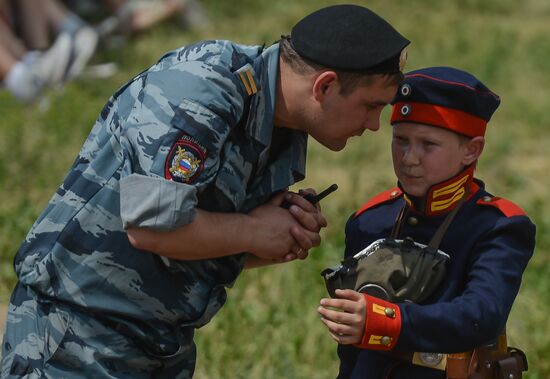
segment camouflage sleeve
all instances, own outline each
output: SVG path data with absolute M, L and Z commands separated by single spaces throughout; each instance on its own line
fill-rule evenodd
M 127 103 L 127 116 L 122 129 L 121 141 L 125 156 L 125 165 L 121 182 L 121 216 L 125 227 L 133 226 L 160 229 L 172 229 L 193 221 L 197 201 L 197 192 L 202 190 L 216 175 L 220 165 L 220 153 L 232 127 L 236 124 L 240 115 L 233 98 L 224 106 L 224 99 L 233 89 L 235 82 L 215 71 L 216 80 L 173 69 L 149 73 L 134 81 L 119 98 L 121 108 Z M 202 93 L 205 100 L 199 101 L 185 96 L 192 88 L 193 94 Z

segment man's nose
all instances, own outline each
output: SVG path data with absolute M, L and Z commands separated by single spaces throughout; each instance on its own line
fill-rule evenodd
M 377 115 L 379 116 L 373 118 L 367 119 L 365 125 L 365 129 L 368 129 L 372 131 L 376 131 L 379 130 L 380 126 L 380 115 Z

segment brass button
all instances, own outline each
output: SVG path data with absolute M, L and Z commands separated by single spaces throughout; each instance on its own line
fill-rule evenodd
M 481 199 L 485 202 L 490 202 L 492 199 L 492 197 L 490 196 L 485 196 Z
M 390 194 L 391 197 L 394 197 L 398 195 L 399 191 L 395 190 L 396 191 L 392 191 Z
M 416 226 L 418 223 L 418 218 L 414 217 L 409 217 L 407 221 L 407 223 L 411 226 Z
M 384 346 L 389 346 L 391 343 L 391 337 L 387 336 L 383 336 L 381 339 L 381 344 Z
M 395 318 L 395 310 L 392 308 L 388 307 L 384 309 L 384 312 L 386 316 L 391 318 Z

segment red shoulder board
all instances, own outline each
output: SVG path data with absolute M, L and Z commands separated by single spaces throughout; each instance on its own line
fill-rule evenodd
M 403 194 L 402 190 L 397 187 L 395 187 L 377 195 L 372 198 L 366 203 L 355 213 L 354 217 L 358 217 L 362 213 L 371 208 L 375 206 L 397 198 Z
M 498 197 L 484 196 L 477 201 L 477 204 L 484 205 L 489 205 L 494 207 L 498 209 L 507 217 L 526 215 L 526 213 L 518 206 L 509 200 Z

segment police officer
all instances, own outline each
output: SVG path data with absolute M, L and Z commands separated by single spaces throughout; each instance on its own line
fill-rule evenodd
M 449 67 L 433 67 L 407 73 L 394 100 L 391 121 L 393 126 L 392 159 L 399 185 L 374 197 L 350 217 L 346 226 L 346 257 L 351 257 L 373 242 L 393 236 L 429 246 L 434 239 L 438 239 L 436 248 L 449 257 L 445 274 L 437 288 L 431 288 L 430 280 L 420 277 L 433 275 L 433 271 L 410 271 L 403 267 L 396 267 L 389 261 L 370 269 L 381 279 L 387 269 L 387 280 L 377 281 L 386 290 L 379 293 L 396 294 L 385 299 L 348 289 L 336 291 L 336 298 L 321 300 L 320 314 L 332 337 L 339 343 L 340 369 L 339 378 L 445 379 L 447 370 L 450 378 L 466 378 L 471 371 L 485 369 L 465 361 L 464 376 L 449 371 L 445 353 L 466 352 L 485 344 L 493 343 L 504 329 L 511 307 L 519 289 L 522 275 L 535 247 L 535 227 L 522 209 L 510 201 L 490 194 L 482 181 L 474 178 L 476 164 L 485 144 L 484 136 L 487 124 L 500 102 L 500 98 L 469 73 Z M 409 281 L 417 276 L 431 293 L 420 302 L 400 295 L 417 286 Z M 520 377 L 523 367 L 516 367 L 508 374 L 499 377 Z M 328 307 L 339 308 L 345 312 L 338 312 Z M 484 373 L 481 377 L 497 377 Z M 438 230 L 445 230 L 438 238 Z M 480 366 L 486 363 L 480 359 Z
M 307 135 L 311 136 L 331 150 L 341 150 L 349 137 L 361 135 L 366 129 L 378 130 L 381 109 L 393 99 L 402 76 L 403 52 L 409 42 L 381 18 L 366 8 L 348 4 L 319 9 L 296 24 L 289 36 L 270 47 L 246 46 L 226 41 L 205 41 L 167 53 L 153 66 L 129 81 L 109 99 L 67 176 L 27 236 L 14 261 L 19 282 L 12 295 L 3 347 L 2 377 L 139 377 L 190 378 L 193 374 L 196 354 L 193 339 L 195 329 L 207 323 L 226 301 L 226 286 L 231 286 L 243 267 L 307 257 L 307 250 L 320 243 L 319 230 L 327 224 L 319 209 L 286 188 L 304 178 Z M 285 199 L 293 205 L 288 210 L 280 206 Z

